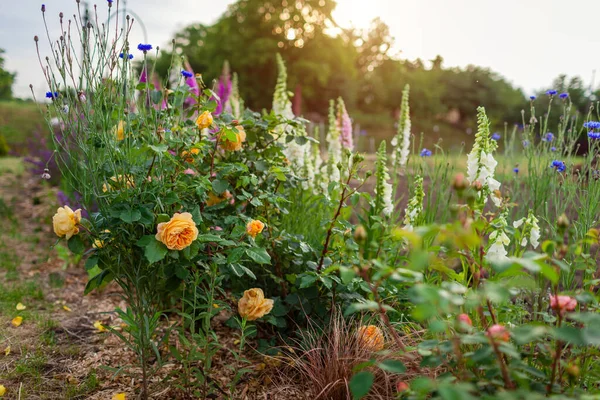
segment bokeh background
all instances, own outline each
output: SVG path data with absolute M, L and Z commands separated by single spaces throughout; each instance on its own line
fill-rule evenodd
M 156 61 L 156 71 L 164 77 L 173 51 L 186 56 L 195 72 L 200 73 L 209 84 L 220 77 L 225 60 L 239 76 L 241 94 L 247 106 L 255 110 L 270 108 L 276 77 L 275 53 L 279 52 L 286 61 L 288 69 L 288 87 L 294 91 L 294 112 L 318 123 L 325 121 L 328 99 L 343 96 L 360 138 L 360 151 L 372 151 L 380 140 L 391 138 L 394 133 L 402 89 L 407 82 L 411 85 L 411 112 L 414 134 L 422 134 L 425 146 L 437 144 L 448 150 L 456 150 L 472 141 L 476 106 L 485 105 L 495 130 L 511 129 L 522 124 L 521 110 L 529 107 L 529 97 L 535 95 L 538 110 L 547 106 L 547 89 L 567 92 L 579 113 L 585 115 L 599 94 L 594 72 L 599 62 L 597 29 L 593 23 L 586 23 L 586 17 L 600 13 L 600 2 L 593 0 L 580 0 L 568 6 L 561 0 L 508 0 L 501 3 L 484 0 L 270 0 L 170 0 L 114 0 L 110 21 L 121 20 L 129 13 L 136 21 L 131 37 L 133 47 L 139 43 L 150 43 L 161 48 Z M 40 52 L 44 57 L 49 51 L 40 1 L 25 0 L 18 3 L 2 1 L 0 5 L 0 48 L 4 50 L 0 64 L 0 98 L 4 100 L 0 114 L 0 132 L 18 148 L 26 135 L 15 132 L 32 129 L 42 121 L 23 104 L 35 98 L 42 103 L 46 89 L 32 36 L 40 35 Z M 98 15 L 98 23 L 108 23 L 109 15 L 107 1 L 46 0 L 46 20 L 51 38 L 60 35 L 59 12 L 63 12 L 66 20 L 75 13 Z

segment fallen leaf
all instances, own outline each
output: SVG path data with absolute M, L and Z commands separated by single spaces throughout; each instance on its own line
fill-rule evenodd
M 99 332 L 103 332 L 107 331 L 106 327 L 99 321 L 95 321 L 93 325 Z
M 23 304 L 19 302 L 16 306 L 16 310 L 21 311 L 26 309 L 27 307 Z
M 20 316 L 16 316 L 11 322 L 13 326 L 18 327 L 22 324 L 23 320 L 24 319 Z
M 126 396 L 125 393 L 117 393 L 119 394 L 115 394 L 112 398 L 112 400 L 126 400 Z
M 8 346 L 4 349 L 4 353 L 6 357 L 7 356 L 11 353 L 11 347 L 10 345 Z
M 68 306 L 64 305 L 63 304 L 63 309 L 68 312 L 72 312 L 72 308 L 71 310 Z

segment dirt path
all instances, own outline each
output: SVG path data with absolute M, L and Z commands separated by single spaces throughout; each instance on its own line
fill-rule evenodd
M 0 384 L 6 387 L 5 399 L 111 399 L 116 393 L 127 393 L 127 399 L 136 399 L 135 393 L 139 393 L 139 380 L 131 379 L 139 372 L 126 366 L 135 365 L 135 356 L 110 332 L 101 332 L 93 325 L 97 321 L 120 330 L 120 322 L 114 313 L 115 307 L 126 308 L 115 285 L 109 285 L 104 290 L 83 296 L 87 275 L 80 260 L 73 258 L 63 241 L 57 243 L 52 227 L 51 217 L 56 209 L 56 190 L 48 187 L 40 178 L 0 170 Z M 250 368 L 254 371 L 243 378 L 233 399 L 302 399 L 304 390 L 288 381 L 281 385 L 272 384 L 278 366 L 269 365 L 256 351 L 249 350 L 245 356 L 255 362 Z M 180 398 L 178 391 L 163 380 L 175 366 L 168 363 L 152 381 L 152 398 L 169 399 Z M 226 351 L 215 360 L 215 379 L 226 387 L 229 379 L 227 365 L 234 361 Z M 226 316 L 215 317 L 215 327 L 222 345 L 237 347 L 231 330 L 222 324 Z M 18 316 L 23 318 L 21 326 L 14 326 L 11 321 Z M 27 307 L 23 310 L 16 310 L 19 303 Z
M 5 399 L 111 399 L 114 393 L 130 391 L 131 381 L 123 377 L 111 378 L 112 372 L 102 366 L 125 365 L 133 355 L 125 351 L 115 337 L 94 327 L 95 320 L 109 326 L 115 324 L 113 311 L 116 306 L 123 306 L 115 289 L 109 286 L 104 292 L 83 296 L 87 276 L 84 270 L 62 245 L 52 248 L 56 239 L 51 227 L 51 218 L 56 206 L 55 192 L 44 185 L 39 178 L 5 172 L 0 175 L 0 382 L 7 390 Z M 10 322 L 17 316 L 24 318 L 18 328 Z M 25 304 L 26 310 L 17 310 L 17 303 Z

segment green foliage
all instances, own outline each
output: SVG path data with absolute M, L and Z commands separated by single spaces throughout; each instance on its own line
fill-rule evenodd
M 0 49 L 0 100 L 12 98 L 12 86 L 14 82 L 16 75 L 15 73 L 11 73 L 5 70 L 4 65 L 5 60 L 3 56 L 5 52 L 3 49 Z

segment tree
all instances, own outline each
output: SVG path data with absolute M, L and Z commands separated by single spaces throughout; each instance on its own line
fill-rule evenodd
M 16 75 L 15 73 L 10 73 L 4 69 L 4 64 L 5 60 L 2 55 L 6 52 L 2 49 L 0 49 L 0 99 L 8 99 L 12 98 L 12 86 L 14 82 Z

